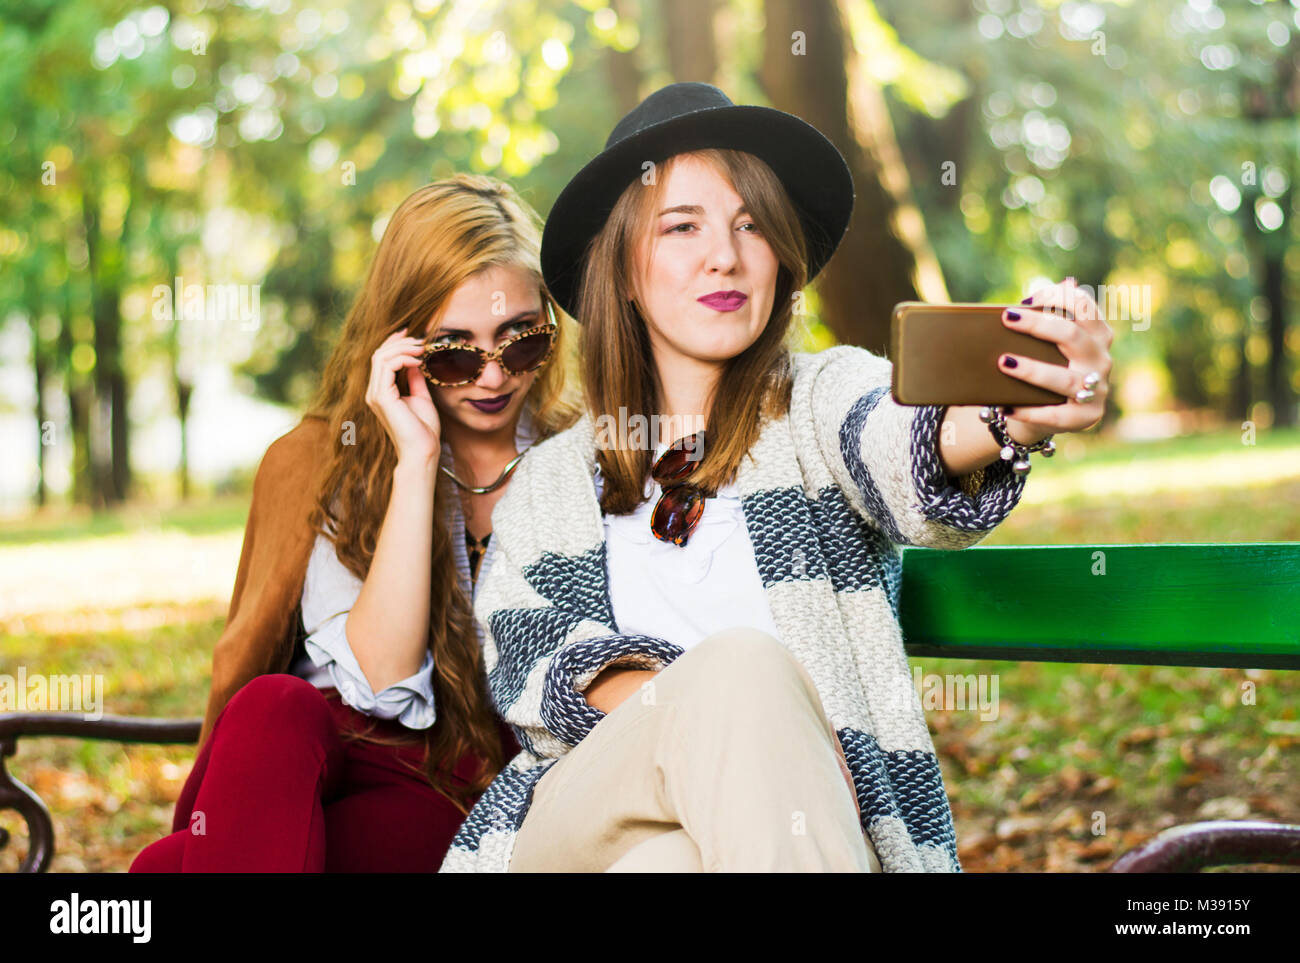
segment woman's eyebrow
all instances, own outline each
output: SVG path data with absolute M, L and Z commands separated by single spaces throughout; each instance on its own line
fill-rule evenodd
M 670 207 L 658 213 L 661 216 L 672 213 L 684 213 L 698 216 L 704 214 L 704 210 L 700 205 L 686 204 Z M 748 213 L 746 206 L 743 204 L 736 209 L 733 217 L 743 213 Z
M 509 319 L 501 323 L 496 329 L 495 333 L 499 335 L 504 330 L 517 324 L 521 321 L 530 317 L 540 315 L 540 309 L 529 309 L 518 313 Z M 473 332 L 466 329 L 446 328 L 440 328 L 433 336 L 438 337 L 450 335 L 473 337 Z

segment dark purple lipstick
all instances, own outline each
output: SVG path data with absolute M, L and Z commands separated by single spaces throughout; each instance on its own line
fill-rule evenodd
M 481 412 L 490 414 L 499 412 L 505 408 L 513 396 L 513 392 L 504 395 L 486 399 L 467 399 L 468 403 Z
M 737 310 L 747 302 L 748 296 L 741 292 L 733 290 L 713 292 L 696 300 L 720 312 L 729 312 Z

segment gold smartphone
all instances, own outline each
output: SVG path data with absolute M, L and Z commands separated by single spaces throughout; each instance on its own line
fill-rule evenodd
M 1002 312 L 1008 308 L 1023 310 L 1021 305 L 903 302 L 895 306 L 891 321 L 892 397 L 902 405 L 1047 405 L 1067 402 L 1067 397 L 1013 377 L 1000 369 L 997 359 L 1008 353 L 1064 366 L 1069 363 L 1056 344 L 1011 329 L 1001 320 Z

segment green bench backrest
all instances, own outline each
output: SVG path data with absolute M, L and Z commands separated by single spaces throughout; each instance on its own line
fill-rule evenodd
M 904 547 L 900 619 L 909 655 L 1039 661 L 1300 669 L 1300 542 L 1272 543 L 974 547 L 959 551 Z

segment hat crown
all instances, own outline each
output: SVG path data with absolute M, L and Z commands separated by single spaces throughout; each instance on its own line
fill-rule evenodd
M 616 144 L 646 129 L 681 116 L 703 110 L 731 107 L 735 106 L 723 91 L 711 85 L 698 82 L 679 82 L 664 87 L 651 94 L 618 122 L 611 132 L 605 144 L 607 150 Z

